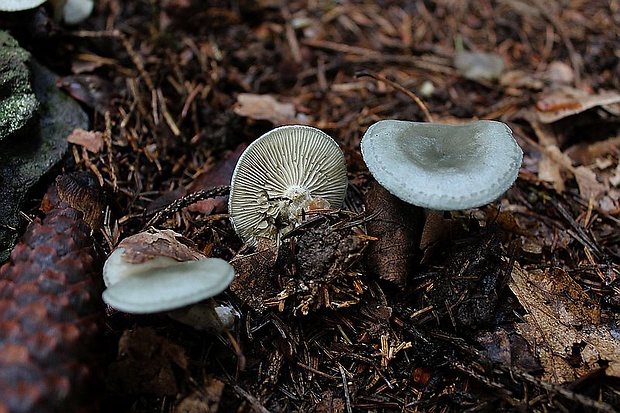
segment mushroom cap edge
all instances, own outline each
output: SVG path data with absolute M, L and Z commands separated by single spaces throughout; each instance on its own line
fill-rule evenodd
M 491 202 L 503 194 L 517 178 L 523 155 L 522 150 L 513 138 L 511 129 L 502 122 L 485 120 L 458 125 L 403 121 L 399 120 L 382 120 L 370 126 L 364 135 L 360 145 L 363 157 L 373 177 L 392 194 L 411 204 L 433 210 L 459 210 L 477 207 Z M 424 162 L 417 162 L 413 159 L 421 155 L 411 154 L 417 150 L 416 146 L 425 147 L 427 152 L 442 152 L 432 147 L 435 139 L 439 139 L 441 150 L 459 149 L 462 144 L 463 153 L 456 154 L 449 167 L 441 168 L 441 159 Z M 462 171 L 453 165 L 462 161 L 470 161 Z M 485 187 L 480 185 L 484 182 L 489 182 Z

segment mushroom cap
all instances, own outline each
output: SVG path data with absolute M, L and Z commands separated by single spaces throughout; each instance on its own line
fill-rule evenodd
M 91 14 L 93 10 L 94 6 L 94 0 L 67 0 L 63 8 L 63 18 L 65 22 L 70 25 L 79 23 L 88 18 Z
M 224 260 L 217 258 L 206 258 L 195 261 L 175 262 L 166 267 L 152 266 L 148 269 L 129 274 L 107 288 L 103 293 L 103 300 L 112 307 L 123 312 L 139 314 L 152 313 L 171 310 L 193 304 L 216 295 L 225 290 L 234 278 L 234 268 Z
M 26 10 L 31 9 L 37 7 L 45 2 L 47 0 L 0 0 L 0 11 L 9 11 L 9 12 Z
M 232 176 L 229 201 L 229 212 L 231 221 L 237 233 L 244 242 L 252 246 L 256 246 L 256 237 L 265 237 L 277 240 L 285 232 L 291 229 L 291 222 L 298 211 L 307 210 L 311 200 L 326 200 L 332 208 L 340 208 L 344 201 L 348 181 L 344 156 L 338 144 L 327 134 L 313 127 L 298 125 L 290 125 L 276 128 L 266 133 L 251 143 L 240 157 Z
M 516 179 L 524 154 L 514 139 L 510 128 L 502 122 L 483 120 L 461 125 L 452 125 L 390 120 L 384 120 L 371 125 L 365 133 L 361 142 L 362 155 L 373 177 L 392 194 L 411 204 L 434 210 L 455 210 L 473 208 L 492 202 L 508 189 Z

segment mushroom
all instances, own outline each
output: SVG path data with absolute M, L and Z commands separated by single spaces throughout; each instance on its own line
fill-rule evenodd
M 504 123 L 493 121 L 478 121 L 461 125 L 451 125 L 390 120 L 384 120 L 371 125 L 365 133 L 361 142 L 362 155 L 371 173 L 379 185 L 373 186 L 367 195 L 367 213 L 378 217 L 367 223 L 369 234 L 377 236 L 378 241 L 370 245 L 368 253 L 370 270 L 382 278 L 403 286 L 417 255 L 412 249 L 432 244 L 445 229 L 447 224 L 440 215 L 432 211 L 462 210 L 477 207 L 493 201 L 506 191 L 516 179 L 522 158 L 522 151 L 512 136 L 511 130 Z
M 0 0 L 0 11 L 6 11 L 10 12 L 28 10 L 39 6 L 47 0 Z
M 72 25 L 77 24 L 83 21 L 88 18 L 91 14 L 93 10 L 94 6 L 94 0 L 66 0 L 66 3 L 64 4 L 62 16 L 66 24 Z
M 104 282 L 107 288 L 103 293 L 103 300 L 112 307 L 123 312 L 138 314 L 168 311 L 190 305 L 214 296 L 225 290 L 234 278 L 234 268 L 224 260 L 217 258 L 208 258 L 187 245 L 188 240 L 171 230 L 158 231 L 150 230 L 124 239 L 106 260 L 103 271 Z
M 298 125 L 290 125 L 276 128 L 266 133 L 250 144 L 240 157 L 232 176 L 229 201 L 229 212 L 231 221 L 239 237 L 247 244 L 253 247 L 257 246 L 257 237 L 265 237 L 279 242 L 282 236 L 294 228 L 301 220 L 304 213 L 314 209 L 333 208 L 340 208 L 343 204 L 348 182 L 344 155 L 335 141 L 325 133 L 313 127 Z
M 502 122 L 484 120 L 461 125 L 452 125 L 391 120 L 384 120 L 371 125 L 365 133 L 361 143 L 362 156 L 374 178 L 392 194 L 411 204 L 433 210 L 459 210 L 473 208 L 492 202 L 505 192 L 517 178 L 523 155 L 522 151 L 514 139 L 510 128 Z
M 55 18 L 59 21 L 62 18 L 68 24 L 78 24 L 90 16 L 94 7 L 94 0 L 48 0 L 52 6 Z M 47 1 L 45 0 L 0 0 L 0 11 L 4 11 L 11 12 L 29 10 L 38 7 Z

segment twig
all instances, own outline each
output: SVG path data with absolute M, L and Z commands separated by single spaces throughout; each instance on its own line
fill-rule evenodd
M 144 227 L 145 228 L 155 225 L 172 214 L 182 209 L 199 201 L 220 196 L 224 196 L 229 194 L 230 190 L 230 186 L 219 186 L 210 189 L 198 191 L 183 197 L 174 201 L 158 212 L 150 219 Z
M 421 99 L 417 97 L 414 93 L 406 89 L 402 86 L 392 81 L 381 75 L 372 72 L 368 72 L 364 71 L 356 74 L 357 77 L 362 77 L 367 76 L 371 77 L 376 80 L 381 81 L 390 85 L 400 91 L 404 93 L 412 99 L 422 111 L 427 122 L 433 122 L 433 119 L 431 115 L 426 106 Z
M 272 413 L 262 405 L 258 399 L 247 392 L 239 386 L 235 384 L 231 386 L 235 391 L 238 394 L 251 404 L 251 406 L 254 411 L 262 413 Z

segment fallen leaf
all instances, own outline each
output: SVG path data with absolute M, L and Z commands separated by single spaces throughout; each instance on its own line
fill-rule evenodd
M 565 87 L 545 94 L 536 102 L 537 115 L 540 122 L 545 123 L 552 123 L 564 118 L 578 114 L 595 107 L 611 105 L 620 102 L 620 94 L 615 92 L 602 92 L 598 94 L 589 94 L 581 90 Z
M 156 258 L 163 257 L 171 258 L 180 262 L 199 260 L 205 257 L 196 250 L 194 245 L 190 240 L 171 230 L 159 230 L 152 228 L 124 239 L 118 244 L 117 248 L 123 248 L 122 261 L 129 263 L 142 263 Z
M 212 165 L 204 172 L 197 176 L 188 189 L 188 193 L 192 193 L 213 188 L 217 186 L 228 185 L 230 184 L 234 169 L 240 156 L 247 146 L 244 142 L 236 148 L 227 158 L 219 161 Z M 201 213 L 207 215 L 218 212 L 225 212 L 227 209 L 228 196 L 222 196 L 199 201 L 189 206 L 188 210 Z
M 472 52 L 460 51 L 455 54 L 454 63 L 455 68 L 466 78 L 477 81 L 485 80 L 489 81 L 498 79 L 504 69 L 504 62 L 501 56 L 495 53 Z
M 597 175 L 590 169 L 584 166 L 580 166 L 574 169 L 574 173 L 581 197 L 585 200 L 593 199 L 596 203 L 604 196 L 608 189 L 606 186 L 597 180 Z
M 212 377 L 206 377 L 204 381 L 200 387 L 192 392 L 187 396 L 180 400 L 174 409 L 174 413 L 216 413 L 219 409 L 225 385 L 222 381 Z
M 237 102 L 233 109 L 237 115 L 251 118 L 257 120 L 267 120 L 275 125 L 292 124 L 290 123 L 301 124 L 309 124 L 309 118 L 305 115 L 297 112 L 293 103 L 283 103 L 278 101 L 271 95 L 262 95 L 246 93 L 240 93 L 237 98 Z
M 78 145 L 83 147 L 90 152 L 95 154 L 99 154 L 103 146 L 103 133 L 96 131 L 88 131 L 78 128 L 77 127 L 67 138 L 67 142 Z
M 233 281 L 230 286 L 230 291 L 236 294 L 244 303 L 249 305 L 254 310 L 260 313 L 266 310 L 265 300 L 269 297 L 277 294 L 277 287 L 271 271 L 277 260 L 278 256 L 278 247 L 275 241 L 267 238 L 258 237 L 257 252 L 252 253 L 245 255 L 240 254 L 233 258 L 230 262 L 238 275 Z
M 620 357 L 620 340 L 617 333 L 611 328 L 601 323 L 600 308 L 566 272 L 560 269 L 549 269 L 542 271 L 525 271 L 515 262 L 509 286 L 527 312 L 524 318 L 526 322 L 517 324 L 516 329 L 528 342 L 539 358 L 544 370 L 543 379 L 553 383 L 570 382 L 592 371 L 608 364 L 606 374 L 616 376 L 620 371 L 618 364 Z
M 125 331 L 119 340 L 117 360 L 110 365 L 108 376 L 108 389 L 114 393 L 133 394 L 150 394 L 159 396 L 168 395 L 176 395 L 180 387 L 178 381 L 179 372 L 187 370 L 187 360 L 183 348 L 158 335 L 152 328 L 140 328 Z

